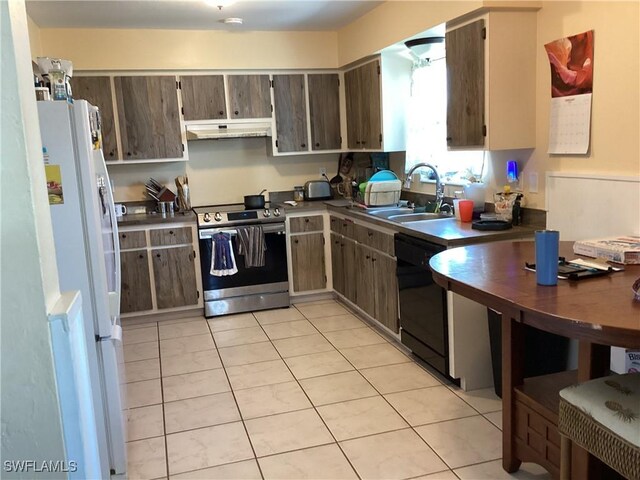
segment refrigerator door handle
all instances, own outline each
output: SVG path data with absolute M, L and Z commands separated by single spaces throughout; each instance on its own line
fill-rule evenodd
M 115 209 L 115 203 L 107 170 L 106 174 L 104 187 L 106 192 L 107 205 L 109 210 L 112 229 L 111 229 L 113 237 L 115 270 L 115 292 L 109 292 L 109 301 L 110 313 L 114 324 L 119 324 L 121 291 L 121 265 L 119 239 L 117 220 Z M 101 150 L 99 155 L 103 156 Z

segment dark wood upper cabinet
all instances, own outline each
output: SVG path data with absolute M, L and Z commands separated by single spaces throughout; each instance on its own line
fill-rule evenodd
M 274 75 L 274 101 L 277 137 L 277 149 L 279 153 L 288 152 L 308 151 L 308 145 L 305 88 L 304 74 L 293 74 L 291 75 Z
M 228 117 L 233 119 L 271 118 L 270 80 L 268 75 L 227 75 L 227 81 L 230 110 Z
M 116 94 L 119 127 L 122 149 L 122 159 L 127 160 L 183 158 L 183 148 L 178 103 L 177 86 L 175 76 L 122 76 L 114 78 Z
M 447 142 L 450 147 L 481 147 L 485 145 L 486 126 L 485 121 L 485 89 L 484 20 L 479 20 L 446 33 L 446 43 L 447 97 Z
M 308 79 L 309 101 L 311 134 L 312 138 L 312 150 L 320 150 L 341 149 L 340 114 L 339 89 L 339 76 L 336 74 L 308 74 Z
M 117 160 L 119 157 L 117 145 L 114 112 L 112 98 L 112 91 L 110 77 L 102 76 L 76 76 L 71 79 L 72 91 L 75 99 L 82 99 L 99 108 L 102 122 L 102 131 L 103 149 L 105 160 Z
M 345 72 L 345 85 L 348 143 L 349 149 L 380 149 L 382 145 L 381 91 L 380 86 L 380 62 L 376 60 L 368 63 L 349 71 Z
M 194 120 L 221 119 L 227 118 L 225 104 L 224 79 L 222 75 L 198 75 L 196 76 L 184 76 L 180 77 L 183 108 L 185 121 Z

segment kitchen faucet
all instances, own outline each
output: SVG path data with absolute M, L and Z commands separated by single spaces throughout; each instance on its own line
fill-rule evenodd
M 441 181 L 438 173 L 436 167 L 430 164 L 426 163 L 418 163 L 412 167 L 406 175 L 406 178 L 404 184 L 404 188 L 410 188 L 411 186 L 412 174 L 418 169 L 424 167 L 428 167 L 434 172 L 436 184 L 436 206 L 434 212 L 439 213 L 441 208 L 444 197 L 444 185 Z

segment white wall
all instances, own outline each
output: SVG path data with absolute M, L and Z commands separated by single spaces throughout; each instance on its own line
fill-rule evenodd
M 47 311 L 59 297 L 53 240 L 42 158 L 36 107 L 32 86 L 29 44 L 25 9 L 23 0 L 0 1 L 2 82 L 1 97 L 2 124 L 0 153 L 2 174 L 0 186 L 1 270 L 1 374 L 2 460 L 65 460 L 64 450 L 47 317 Z M 15 475 L 2 471 L 2 478 L 33 478 L 34 474 Z M 47 478 L 67 478 L 64 474 L 51 474 Z

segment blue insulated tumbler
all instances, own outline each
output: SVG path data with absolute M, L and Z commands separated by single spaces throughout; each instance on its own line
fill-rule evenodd
M 536 278 L 538 285 L 550 286 L 557 285 L 559 250 L 559 232 L 552 230 L 540 230 L 535 232 L 535 246 Z

